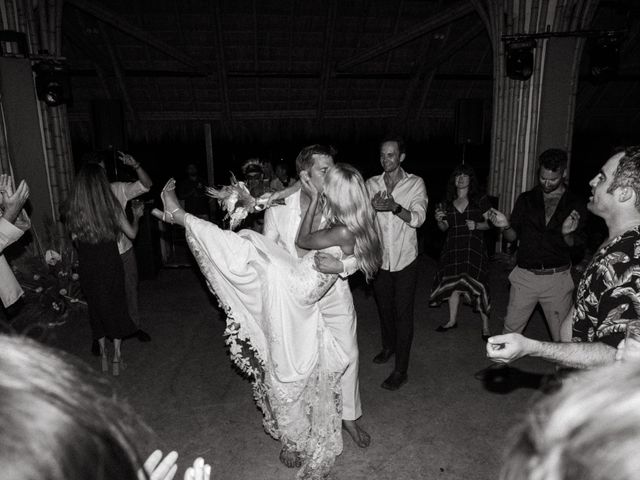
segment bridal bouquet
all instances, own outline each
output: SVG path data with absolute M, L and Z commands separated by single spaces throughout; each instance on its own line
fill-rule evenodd
M 218 189 L 210 187 L 206 187 L 206 194 L 211 197 L 217 199 L 222 207 L 227 213 L 225 219 L 230 219 L 230 229 L 235 229 L 250 213 L 259 212 L 270 206 L 277 201 L 271 201 L 274 192 L 266 193 L 257 198 L 253 197 L 244 182 L 240 181 L 232 174 L 231 179 L 231 184 Z

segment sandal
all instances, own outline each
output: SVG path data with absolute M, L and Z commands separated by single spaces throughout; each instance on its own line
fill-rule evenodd
M 174 210 L 170 211 L 164 210 L 162 213 L 162 221 L 166 223 L 172 224 L 176 223 L 174 221 L 174 213 L 175 213 L 181 209 L 179 208 L 175 208 Z

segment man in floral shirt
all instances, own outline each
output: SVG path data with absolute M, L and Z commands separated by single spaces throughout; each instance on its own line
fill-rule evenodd
M 586 368 L 614 362 L 617 346 L 624 337 L 627 321 L 640 318 L 640 146 L 633 146 L 611 157 L 591 181 L 592 195 L 589 200 L 588 209 L 605 220 L 610 235 L 594 256 L 579 282 L 574 305 L 562 325 L 561 342 L 557 343 L 536 341 L 515 333 L 490 337 L 487 346 L 487 356 L 496 362 L 507 363 L 527 355 L 543 358 L 569 367 Z

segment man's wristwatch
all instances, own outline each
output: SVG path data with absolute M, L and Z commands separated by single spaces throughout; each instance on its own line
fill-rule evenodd
M 392 212 L 394 215 L 398 215 L 403 209 L 403 208 L 400 204 L 396 204 L 398 205 L 392 210 Z

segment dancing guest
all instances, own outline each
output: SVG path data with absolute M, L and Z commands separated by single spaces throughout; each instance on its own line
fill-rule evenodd
M 448 181 L 446 201 L 439 204 L 435 213 L 438 228 L 447 234 L 430 298 L 430 306 L 439 306 L 444 300 L 448 300 L 449 310 L 449 321 L 444 325 L 438 326 L 437 332 L 445 332 L 457 326 L 457 314 L 461 295 L 480 315 L 482 320 L 482 337 L 485 341 L 490 336 L 489 327 L 490 304 L 488 290 L 488 273 L 489 261 L 486 249 L 484 232 L 490 228 L 486 218 L 490 205 L 486 196 L 480 194 L 476 175 L 472 167 L 462 164 L 454 169 Z
M 324 274 L 315 268 L 315 249 L 338 259 L 353 258 L 368 280 L 372 278 L 381 263 L 381 252 L 373 211 L 367 200 L 367 192 L 361 175 L 352 166 L 340 164 L 326 168 L 326 173 L 302 171 L 300 175 L 305 195 L 309 200 L 297 237 L 299 247 L 311 250 L 300 259 L 265 236 L 250 230 L 226 231 L 186 213 L 178 204 L 171 180 L 162 192 L 164 212 L 152 212 L 159 218 L 185 226 L 188 243 L 209 285 L 227 312 L 230 351 L 233 361 L 253 380 L 255 397 L 263 413 L 265 430 L 283 443 L 282 461 L 288 466 L 299 467 L 298 478 L 325 478 L 342 448 L 341 423 L 341 393 L 340 378 L 351 360 L 326 324 L 317 303 L 338 281 L 338 274 Z M 321 210 L 329 223 L 326 228 L 318 230 L 316 221 Z M 322 210 L 319 203 L 321 189 L 325 200 Z M 323 178 L 322 188 L 317 189 L 315 182 Z
M 129 223 L 121 205 L 111 189 L 104 168 L 94 163 L 86 163 L 76 176 L 68 201 L 66 216 L 67 229 L 78 251 L 80 283 L 88 304 L 93 339 L 98 341 L 103 373 L 109 370 L 106 337 L 113 339 L 114 350 L 112 365 L 114 375 L 119 375 L 121 364 L 121 343 L 123 338 L 133 334 L 136 330 L 127 308 L 125 286 L 125 273 L 118 249 L 117 241 L 122 234 L 133 240 L 137 233 L 139 220 L 143 213 L 143 205 L 136 206 L 133 210 L 133 223 Z
M 522 333 L 536 305 L 540 302 L 552 339 L 557 342 L 560 338 L 560 325 L 571 308 L 574 285 L 571 274 L 571 248 L 584 244 L 584 228 L 586 213 L 584 202 L 569 191 L 566 184 L 567 153 L 559 149 L 548 149 L 539 156 L 538 185 L 531 190 L 518 196 L 509 222 L 503 213 L 491 208 L 489 218 L 495 226 L 501 228 L 504 238 L 510 242 L 519 241 L 516 266 L 509 276 L 511 286 L 506 316 L 504 322 L 503 333 Z
M 270 185 L 271 190 L 275 191 L 279 191 L 283 190 L 293 184 L 296 180 L 289 176 L 289 171 L 286 163 L 282 161 L 276 164 L 274 171 L 274 178 L 271 180 Z
M 393 371 L 381 386 L 389 390 L 396 390 L 406 383 L 409 360 L 413 334 L 414 301 L 417 278 L 417 265 L 418 247 L 416 230 L 425 222 L 428 199 L 424 182 L 419 176 L 405 172 L 400 165 L 406 157 L 404 143 L 401 138 L 389 138 L 380 144 L 380 160 L 383 170 L 383 174 L 370 178 L 367 182 L 368 191 L 380 225 L 384 256 L 382 266 L 373 284 L 375 297 L 380 318 L 383 350 L 373 359 L 374 363 L 386 363 L 395 353 L 395 365 Z
M 44 346 L 27 338 L 0 335 L 0 457 L 4 480 L 31 480 L 36 479 L 59 480 L 171 480 L 177 471 L 177 452 L 172 452 L 164 457 L 158 449 L 143 463 L 140 448 L 146 428 L 124 399 L 120 398 L 109 383 L 103 378 L 97 377 L 92 369 L 73 356 Z M 200 458 L 185 473 L 184 480 L 209 480 L 211 468 Z
M 118 239 L 118 250 L 124 267 L 125 277 L 125 286 L 127 305 L 132 320 L 137 327 L 136 336 L 139 341 L 146 342 L 151 340 L 149 334 L 142 329 L 138 300 L 138 277 L 137 262 L 132 240 L 125 235 L 121 235 Z M 139 162 L 130 155 L 122 152 L 117 152 L 118 158 L 122 164 L 133 169 L 137 176 L 137 180 L 133 182 L 114 181 L 109 184 L 122 209 L 126 209 L 128 202 L 148 192 L 152 185 L 152 180 Z M 99 164 L 106 170 L 103 157 L 94 151 L 86 155 L 86 161 Z M 92 353 L 98 354 L 95 343 L 92 346 Z
M 186 176 L 177 182 L 176 191 L 179 199 L 183 201 L 185 210 L 190 213 L 204 219 L 209 219 L 209 199 L 206 195 L 206 181 L 199 175 L 197 166 L 193 163 L 189 163 L 186 168 Z
M 590 211 L 604 220 L 608 229 L 608 237 L 598 250 L 583 273 L 576 291 L 575 301 L 560 328 L 560 342 L 544 342 L 530 339 L 516 332 L 490 337 L 487 346 L 487 356 L 494 361 L 501 363 L 509 363 L 524 356 L 533 356 L 574 368 L 588 368 L 613 362 L 616 358 L 617 348 L 624 338 L 628 322 L 640 317 L 640 253 L 638 249 L 640 242 L 640 146 L 634 146 L 612 156 L 590 182 L 592 193 L 587 207 Z
M 15 190 L 12 177 L 6 174 L 0 174 L 0 299 L 6 309 L 15 304 L 24 293 L 5 257 L 3 252 L 6 247 L 21 238 L 25 231 L 30 228 L 30 221 L 23 208 L 29 196 L 29 187 L 24 179 Z
M 640 457 L 637 453 L 640 446 L 640 362 L 634 361 L 591 370 L 575 376 L 556 393 L 543 399 L 536 404 L 516 431 L 505 456 L 505 461 L 499 479 L 504 480 L 636 480 L 640 469 Z
M 338 274 L 339 278 L 318 303 L 321 311 L 323 322 L 348 358 L 348 365 L 341 378 L 342 404 L 342 426 L 360 448 L 368 447 L 371 440 L 369 435 L 358 422 L 362 415 L 362 410 L 359 386 L 359 352 L 357 340 L 357 319 L 352 296 L 347 277 L 358 269 L 354 257 L 349 257 L 340 261 L 326 252 L 318 251 L 315 255 L 315 266 L 321 272 L 327 274 Z M 295 243 L 300 226 L 301 220 L 308 211 L 311 199 L 304 191 L 299 191 L 287 196 L 285 192 L 294 187 L 290 187 L 277 195 L 286 197 L 284 206 L 266 209 L 264 235 L 288 251 L 293 257 L 303 257 L 309 252 Z M 335 150 L 329 146 L 315 144 L 302 148 L 296 159 L 296 169 L 299 176 L 305 171 L 316 189 L 322 191 L 326 174 L 334 164 Z M 281 459 L 290 465 L 296 452 L 290 453 L 283 450 Z M 318 211 L 313 225 L 323 224 L 322 212 Z

